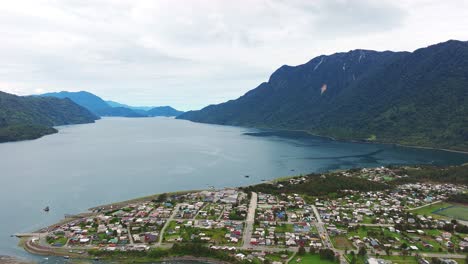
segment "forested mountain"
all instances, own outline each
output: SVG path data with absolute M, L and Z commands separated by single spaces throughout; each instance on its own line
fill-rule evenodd
M 13 95 L 8 93 L 0 92 L 0 142 L 13 141 L 37 138 L 49 134 L 57 132 L 53 127 L 59 125 L 89 123 L 93 122 L 99 118 L 89 111 L 66 98 L 64 99 L 44 97 L 25 96 L 25 97 Z
M 99 116 L 109 116 L 132 117 L 161 116 L 176 116 L 182 113 L 182 112 L 168 106 L 156 107 L 135 107 L 113 101 L 106 101 L 96 95 L 85 91 L 73 92 L 61 91 L 63 92 L 47 93 L 39 96 L 45 97 L 68 98 Z
M 133 110 L 138 110 L 147 111 L 153 108 L 152 106 L 132 106 L 125 104 L 120 103 L 118 102 L 107 100 L 106 102 L 109 106 L 114 107 L 124 107 L 129 108 Z
M 468 42 L 456 41 L 452 40 L 410 52 L 381 52 L 366 50 L 354 50 L 349 52 L 317 57 L 303 65 L 295 66 L 283 66 L 273 73 L 268 82 L 263 83 L 239 98 L 217 105 L 211 105 L 199 111 L 186 112 L 177 118 L 199 122 L 267 128 L 294 130 L 304 130 L 311 133 L 343 139 L 364 140 L 460 150 L 468 150 Z
M 104 100 L 97 96 L 91 93 L 85 91 L 75 92 L 62 91 L 58 92 L 46 93 L 39 96 L 45 97 L 68 98 L 80 105 L 95 113 L 102 109 L 110 107 Z
M 45 97 L 68 98 L 80 105 L 86 108 L 95 114 L 99 116 L 111 116 L 134 117 L 142 117 L 145 116 L 136 112 L 131 109 L 123 107 L 112 107 L 105 101 L 101 98 L 91 93 L 84 91 L 77 92 L 73 92 L 61 91 L 63 92 L 50 93 L 42 94 L 41 96 Z
M 169 106 L 162 106 L 160 107 L 155 107 L 147 111 L 147 115 L 150 116 L 167 116 L 165 117 L 178 116 L 180 115 L 184 112 L 180 111 L 179 111 Z

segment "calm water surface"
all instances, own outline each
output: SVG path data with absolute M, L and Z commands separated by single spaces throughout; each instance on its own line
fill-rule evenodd
M 322 138 L 293 133 L 262 133 L 255 136 L 244 134 L 260 132 L 253 129 L 201 124 L 166 118 L 105 118 L 93 124 L 60 127 L 58 134 L 47 136 L 37 140 L 0 144 L 1 191 L 0 196 L 0 255 L 7 255 L 34 258 L 16 247 L 17 240 L 9 237 L 12 233 L 33 231 L 58 221 L 66 214 L 81 212 L 93 206 L 156 193 L 190 189 L 247 185 L 282 176 L 344 168 L 396 164 L 418 164 L 422 163 L 445 164 L 460 164 L 468 161 L 468 155 L 440 151 L 416 149 L 386 145 L 337 142 Z M 48 213 L 41 211 L 47 204 L 52 210 Z M 42 262 L 55 263 L 38 258 Z M 250 179 L 243 176 L 250 175 Z

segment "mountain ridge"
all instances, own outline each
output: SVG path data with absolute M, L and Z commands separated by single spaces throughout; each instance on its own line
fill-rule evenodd
M 113 101 L 106 101 L 100 97 L 92 93 L 85 91 L 74 92 L 63 91 L 59 92 L 52 92 L 38 95 L 44 97 L 69 98 L 76 103 L 86 108 L 95 114 L 101 116 L 138 117 L 170 116 L 176 116 L 182 113 L 184 113 L 169 106 L 151 107 L 140 106 L 136 107 Z
M 468 42 L 452 40 L 409 52 L 404 52 L 357 50 L 318 56 L 301 65 L 291 66 L 284 65 L 274 71 L 267 82 L 262 83 L 239 98 L 216 105 L 210 105 L 198 111 L 188 111 L 177 118 L 198 122 L 264 128 L 295 130 L 303 130 L 317 135 L 333 137 L 338 139 L 367 141 L 452 149 L 464 151 L 468 150 L 468 129 L 463 125 L 468 123 L 468 99 Z
M 0 142 L 17 141 L 22 140 L 39 138 L 39 137 L 58 132 L 53 126 L 75 124 L 92 123 L 99 118 L 85 108 L 75 103 L 67 98 L 62 99 L 58 98 L 52 98 L 29 96 L 18 96 L 0 91 Z

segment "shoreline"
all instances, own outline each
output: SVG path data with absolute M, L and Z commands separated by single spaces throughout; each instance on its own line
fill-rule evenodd
M 186 119 L 175 119 L 179 120 L 183 120 L 196 123 L 203 124 L 215 125 L 220 126 L 227 126 L 241 128 L 263 130 L 267 130 L 281 132 L 301 132 L 311 136 L 328 139 L 335 142 L 352 143 L 375 144 L 390 145 L 408 148 L 424 149 L 429 150 L 435 150 L 455 153 L 464 154 L 468 155 L 468 150 L 458 150 L 442 148 L 432 147 L 427 146 L 407 145 L 399 143 L 393 142 L 372 141 L 355 139 L 342 139 L 330 136 L 316 134 L 312 132 L 307 130 L 285 129 L 274 128 L 268 127 L 240 126 L 232 125 L 225 125 L 221 124 L 211 123 L 198 122 Z
M 225 125 L 213 123 L 198 122 L 186 119 L 172 118 L 178 120 L 182 120 L 200 124 L 204 124 L 222 126 L 228 126 L 240 128 L 256 129 L 261 130 L 269 130 L 281 132 L 301 132 L 311 136 L 323 138 L 331 140 L 331 141 L 349 143 L 377 144 L 398 146 L 400 147 L 420 149 L 433 150 L 464 154 L 468 155 L 468 150 L 459 150 L 443 148 L 432 147 L 426 146 L 408 145 L 394 142 L 372 141 L 365 140 L 361 139 L 342 139 L 330 136 L 323 135 L 314 133 L 310 131 L 306 130 L 284 129 L 280 129 L 268 127 L 239 126 L 231 125 Z M 98 121 L 103 118 L 114 118 L 112 117 L 101 117 L 101 118 L 89 123 L 82 123 L 54 126 L 53 128 L 57 130 L 56 132 L 48 134 L 43 135 L 37 138 L 20 140 L 0 142 L 0 144 L 28 141 L 39 139 L 45 136 L 50 136 L 61 132 L 56 128 L 80 125 L 94 124 Z M 155 118 L 153 117 L 141 117 L 144 118 Z

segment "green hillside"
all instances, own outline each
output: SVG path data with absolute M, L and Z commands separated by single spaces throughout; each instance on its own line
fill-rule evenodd
M 58 125 L 77 124 L 94 122 L 98 118 L 86 109 L 76 104 L 68 99 L 61 99 L 49 97 L 38 97 L 28 96 L 24 97 L 0 92 L 0 142 L 14 141 L 39 138 L 41 136 L 57 132 L 53 127 Z
M 268 82 L 263 83 L 239 98 L 222 104 L 209 106 L 199 111 L 192 111 L 182 114 L 179 118 L 198 122 L 266 128 L 307 131 L 314 134 L 344 139 L 380 142 L 468 151 L 468 42 L 456 41 L 449 41 L 410 52 L 381 52 L 365 50 L 355 50 L 348 52 L 316 57 L 305 64 L 293 67 L 283 66 L 273 73 Z

